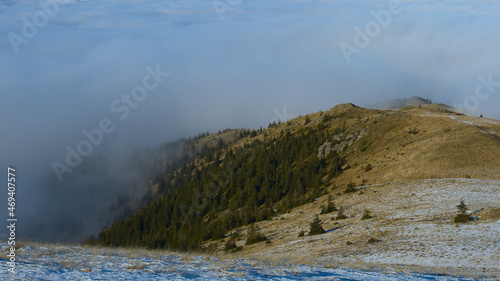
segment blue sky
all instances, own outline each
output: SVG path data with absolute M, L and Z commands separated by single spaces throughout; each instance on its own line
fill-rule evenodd
M 64 160 L 67 145 L 74 147 L 82 138 L 82 130 L 96 128 L 103 118 L 110 118 L 117 129 L 106 136 L 93 153 L 119 153 L 134 148 L 157 145 L 169 140 L 224 128 L 265 127 L 285 106 L 289 114 L 300 115 L 327 109 L 339 103 L 352 102 L 362 106 L 368 106 L 383 99 L 418 96 L 453 105 L 461 104 L 474 97 L 481 76 L 500 83 L 500 33 L 500 6 L 494 1 L 400 1 L 398 14 L 388 11 L 391 4 L 385 1 L 275 1 L 252 0 L 209 1 L 195 0 L 173 1 L 136 1 L 62 0 L 41 1 L 0 1 L 0 130 L 9 137 L 2 137 L 1 147 L 2 165 L 13 164 L 25 169 L 26 196 L 32 192 L 43 194 L 44 187 L 39 180 L 52 171 L 51 162 Z M 142 83 L 149 66 L 170 74 L 121 121 L 111 107 L 112 103 Z M 355 47 L 356 27 L 363 31 L 374 19 L 373 13 L 389 12 L 391 19 L 369 38 L 369 44 L 350 56 L 349 63 L 340 46 L 343 42 Z M 500 87 L 495 86 L 490 95 L 479 100 L 472 114 L 500 119 Z M 26 29 L 29 24 L 35 25 L 36 31 Z

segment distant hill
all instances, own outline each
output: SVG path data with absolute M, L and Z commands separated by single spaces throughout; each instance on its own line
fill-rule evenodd
M 416 96 L 412 96 L 414 97 L 406 98 L 402 98 L 386 100 L 371 106 L 370 107 L 370 108 L 377 109 L 398 109 L 405 106 L 418 106 L 432 104 L 432 102 L 430 99 L 426 99 Z

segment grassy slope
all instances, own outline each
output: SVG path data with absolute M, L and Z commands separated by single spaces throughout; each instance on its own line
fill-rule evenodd
M 399 110 L 371 110 L 344 104 L 335 107 L 326 112 L 310 114 L 311 122 L 305 126 L 324 126 L 322 119 L 326 114 L 335 116 L 327 125 L 333 128 L 345 126 L 348 133 L 356 133 L 366 128 L 368 133 L 345 150 L 347 161 L 344 173 L 332 182 L 328 182 L 330 193 L 336 196 L 335 203 L 346 208 L 349 219 L 340 222 L 329 220 L 334 214 L 320 216 L 326 229 L 341 228 L 313 238 L 297 238 L 299 230 L 308 230 L 308 224 L 327 197 L 295 209 L 289 213 L 270 221 L 260 222 L 259 226 L 268 237 L 272 244 L 259 244 L 246 247 L 238 254 L 268 259 L 284 258 L 297 261 L 322 262 L 364 267 L 385 263 L 395 266 L 398 262 L 417 270 L 427 270 L 482 277 L 480 268 L 485 268 L 484 274 L 491 276 L 500 276 L 499 255 L 486 249 L 498 250 L 498 216 L 494 215 L 500 208 L 499 188 L 500 146 L 500 121 L 468 116 L 451 112 L 447 106 L 435 104 L 418 107 L 406 107 Z M 450 222 L 456 212 L 455 206 L 462 198 L 475 209 L 486 208 L 478 214 L 487 220 L 465 226 L 472 229 L 455 235 L 455 226 Z M 296 130 L 304 126 L 305 115 L 265 131 L 267 137 L 278 136 L 282 130 Z M 340 195 L 350 181 L 359 186 L 369 185 L 360 196 L 360 191 L 353 194 Z M 359 220 L 362 212 L 367 208 L 375 212 L 376 218 L 366 221 Z M 368 245 L 366 240 L 373 237 L 387 241 Z M 485 247 L 475 248 L 474 239 L 478 239 Z M 223 239 L 215 242 L 220 251 L 224 243 Z M 466 178 L 470 179 L 449 182 L 448 178 Z M 417 229 L 431 229 L 431 235 L 428 231 L 420 233 Z M 249 139 L 242 139 L 236 145 L 241 145 Z M 399 247 L 404 241 L 408 241 L 407 247 Z M 364 168 L 369 164 L 374 168 L 369 171 Z M 244 234 L 247 229 L 243 228 L 236 230 Z M 354 242 L 353 246 L 346 246 L 347 241 Z M 459 249 L 448 245 L 464 245 Z M 245 238 L 243 234 L 239 243 L 243 243 Z M 207 240 L 206 245 L 215 243 Z M 478 259 L 470 260 L 471 255 Z M 258 138 L 266 137 L 262 133 Z
M 308 226 L 315 214 L 319 214 L 319 205 L 326 203 L 326 196 L 314 203 L 301 206 L 282 216 L 257 224 L 270 241 L 270 244 L 262 243 L 244 247 L 242 251 L 229 255 L 235 257 L 241 256 L 267 260 L 286 260 L 294 262 L 335 267 L 339 266 L 354 267 L 365 269 L 394 269 L 400 271 L 419 271 L 482 278 L 487 277 L 500 278 L 500 245 L 497 240 L 500 235 L 500 181 L 492 180 L 462 179 L 431 179 L 425 180 L 369 186 L 361 192 L 338 196 L 334 200 L 337 206 L 342 206 L 348 218 L 343 220 L 331 220 L 337 212 L 319 216 L 327 233 L 321 235 L 307 236 Z M 452 223 L 458 201 L 462 196 L 471 210 L 483 210 L 475 214 L 479 216 L 480 220 L 458 226 Z M 374 218 L 366 220 L 360 220 L 365 209 L 370 210 Z M 301 229 L 306 232 L 306 237 L 297 237 Z M 244 244 L 245 235 L 236 243 Z M 369 243 L 370 237 L 380 242 Z M 236 230 L 246 234 L 246 228 Z
M 404 180 L 434 178 L 463 177 L 467 175 L 476 178 L 500 179 L 499 166 L 500 168 L 500 143 L 476 126 L 461 121 L 472 122 L 481 126 L 485 130 L 500 136 L 500 122 L 482 118 L 470 117 L 442 110 L 439 105 L 429 105 L 421 107 L 409 107 L 402 110 L 372 110 L 344 105 L 339 105 L 326 113 L 330 114 L 343 115 L 339 118 L 331 121 L 330 126 L 335 127 L 345 124 L 349 131 L 355 132 L 367 128 L 369 133 L 346 150 L 348 168 L 335 183 L 340 186 L 352 181 L 359 185 L 365 180 L 370 184 L 396 182 Z M 314 126 L 315 121 L 322 118 L 317 113 L 308 116 L 313 120 L 310 124 Z M 368 163 L 374 168 L 369 172 L 365 172 L 364 168 Z M 291 120 L 295 124 L 304 124 L 302 119 Z M 365 151 L 361 152 L 363 145 L 368 145 Z M 408 133 L 413 130 L 419 131 L 415 134 Z

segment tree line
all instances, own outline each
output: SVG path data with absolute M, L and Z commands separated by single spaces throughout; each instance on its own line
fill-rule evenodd
M 95 237 L 88 237 L 84 243 L 90 245 L 160 248 L 175 250 L 200 250 L 202 241 L 222 238 L 232 229 L 271 218 L 277 214 L 286 212 L 295 207 L 313 201 L 324 193 L 325 182 L 329 181 L 341 173 L 344 160 L 339 154 L 332 152 L 324 158 L 317 158 L 317 148 L 340 130 L 329 130 L 325 127 L 307 127 L 294 132 L 284 131 L 277 135 L 260 140 L 254 137 L 263 133 L 263 129 L 241 132 L 238 139 L 246 138 L 245 144 L 237 147 L 220 139 L 216 145 L 203 147 L 197 150 L 192 144 L 206 135 L 204 134 L 184 142 L 186 148 L 176 160 L 158 167 L 153 176 L 153 182 L 158 184 L 161 195 L 160 199 L 150 203 L 135 214 L 114 223 L 109 228 L 105 228 Z

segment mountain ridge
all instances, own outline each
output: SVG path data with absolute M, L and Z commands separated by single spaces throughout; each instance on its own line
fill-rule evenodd
M 500 180 L 500 144 L 497 139 L 500 134 L 500 121 L 466 115 L 453 111 L 451 107 L 440 104 L 424 104 L 385 110 L 363 108 L 352 104 L 340 104 L 326 111 L 309 114 L 278 124 L 270 124 L 267 129 L 251 130 L 227 130 L 214 134 L 205 134 L 185 143 L 178 155 L 185 163 L 169 170 L 159 169 L 149 185 L 156 200 L 135 214 L 103 231 L 96 237 L 89 237 L 85 243 L 89 245 L 120 246 L 134 246 L 180 250 L 206 250 L 222 254 L 225 245 L 233 238 L 243 249 L 243 253 L 255 255 L 254 250 L 264 246 L 243 246 L 246 228 L 253 223 L 259 225 L 271 244 L 265 252 L 272 257 L 271 252 L 285 242 L 297 241 L 297 235 L 285 235 L 284 241 L 276 240 L 276 233 L 280 231 L 280 224 L 287 223 L 287 213 L 303 214 L 301 221 L 293 226 L 307 227 L 303 219 L 310 219 L 325 202 L 327 195 L 334 196 L 333 202 L 338 206 L 372 189 L 382 198 L 397 186 L 409 186 L 423 180 L 430 180 L 433 186 L 449 179 L 491 180 L 493 190 Z M 471 202 L 476 208 L 483 207 L 483 218 L 497 219 L 495 208 L 500 208 L 500 200 L 483 205 L 478 200 Z M 447 220 L 458 201 L 462 198 L 441 199 L 448 207 L 439 218 Z M 365 201 L 357 204 L 357 211 L 348 215 L 353 218 L 357 217 L 363 205 L 374 207 Z M 381 220 L 377 228 L 391 227 L 392 221 Z M 446 195 L 454 189 L 441 188 Z M 365 225 L 355 220 L 350 220 L 353 225 Z

